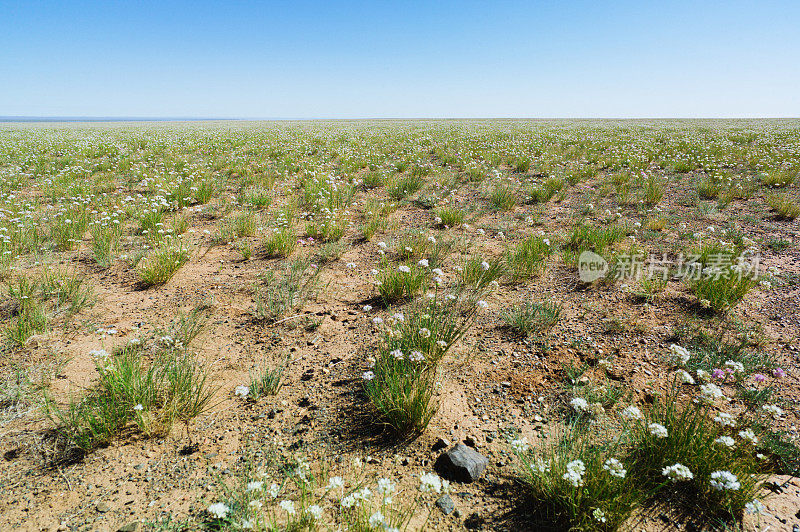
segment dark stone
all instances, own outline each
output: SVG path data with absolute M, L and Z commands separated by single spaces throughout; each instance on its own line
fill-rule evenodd
M 437 471 L 442 476 L 450 480 L 461 482 L 473 482 L 482 476 L 486 469 L 489 463 L 487 458 L 464 444 L 457 444 L 448 451 L 440 455 L 436 462 L 435 467 Z
M 465 528 L 471 530 L 475 530 L 482 529 L 485 521 L 478 513 L 473 513 L 465 519 L 464 524 Z
M 441 510 L 445 515 L 448 515 L 454 511 L 455 507 L 454 503 L 452 499 L 449 495 L 445 494 L 440 497 L 436 502 L 436 504 Z
M 434 451 L 438 451 L 446 448 L 450 445 L 449 441 L 443 438 L 438 438 L 437 440 L 432 447 L 433 452 Z

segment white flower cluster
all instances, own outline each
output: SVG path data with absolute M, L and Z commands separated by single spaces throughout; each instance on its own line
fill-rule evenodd
M 741 486 L 736 475 L 728 471 L 716 471 L 711 473 L 711 478 L 710 483 L 713 488 L 718 491 L 729 490 L 738 490 Z
M 668 430 L 663 425 L 656 423 L 650 423 L 648 426 L 648 430 L 651 435 L 657 438 L 664 438 L 668 437 Z
M 583 476 L 586 470 L 584 462 L 580 460 L 575 460 L 568 463 L 566 467 L 566 473 L 561 477 L 574 487 L 582 487 L 584 483 Z
M 603 469 L 609 472 L 610 475 L 619 478 L 625 478 L 627 472 L 620 461 L 615 458 L 609 458 L 604 462 Z
M 700 386 L 701 398 L 702 401 L 707 403 L 712 404 L 721 399 L 725 397 L 723 392 L 721 388 L 716 385 L 712 383 L 708 383 Z
M 425 473 L 420 476 L 420 491 L 425 492 L 431 492 L 440 493 L 449 491 L 449 481 L 440 479 L 440 477 L 434 473 Z
M 524 453 L 529 449 L 529 445 L 528 441 L 526 437 L 521 438 L 512 440 L 510 444 L 513 450 L 517 453 Z
M 670 344 L 670 350 L 672 354 L 672 360 L 674 364 L 679 365 L 684 365 L 688 362 L 690 358 L 690 354 L 687 349 L 676 344 Z
M 662 475 L 667 477 L 671 482 L 676 483 L 682 481 L 687 481 L 693 479 L 694 477 L 693 473 L 685 466 L 679 463 L 674 464 L 674 465 L 663 468 Z
M 639 420 L 643 418 L 643 416 L 639 408 L 630 404 L 629 406 L 622 410 L 621 414 L 620 414 L 623 418 L 631 420 Z

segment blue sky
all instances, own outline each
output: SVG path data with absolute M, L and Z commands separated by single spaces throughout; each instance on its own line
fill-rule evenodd
M 0 0 L 0 115 L 80 116 L 356 118 L 361 117 L 691 117 L 800 116 L 800 1 L 752 1 L 637 2 L 563 1 L 404 2 L 368 1 L 207 2 L 202 0 L 143 2 L 16 1 Z

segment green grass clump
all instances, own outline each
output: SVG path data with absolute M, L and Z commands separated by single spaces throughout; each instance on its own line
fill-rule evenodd
M 479 256 L 467 257 L 458 268 L 459 280 L 466 287 L 478 290 L 485 289 L 492 283 L 500 279 L 506 272 L 506 266 L 502 260 L 486 260 Z
M 553 196 L 564 188 L 564 181 L 559 178 L 552 177 L 547 179 L 539 185 L 535 185 L 528 190 L 528 194 L 532 203 L 544 203 L 551 199 Z
M 444 207 L 436 211 L 436 225 L 439 227 L 456 227 L 462 225 L 465 216 L 463 211 L 454 207 Z
M 714 422 L 715 412 L 705 403 L 682 402 L 674 389 L 655 403 L 642 419 L 633 424 L 629 452 L 626 459 L 631 477 L 639 488 L 651 492 L 661 501 L 670 501 L 689 516 L 702 516 L 705 522 L 730 522 L 741 517 L 745 504 L 760 497 L 760 486 L 765 477 L 761 472 L 753 445 L 736 434 L 745 427 L 727 428 Z M 711 483 L 713 472 L 726 471 L 734 474 L 739 485 L 738 489 L 715 489 Z M 663 469 L 680 463 L 691 472 L 693 478 L 672 482 Z M 717 441 L 720 436 L 734 437 L 737 441 L 732 448 Z M 652 423 L 665 428 L 666 436 L 654 434 Z
M 548 239 L 538 236 L 530 236 L 521 242 L 515 247 L 506 252 L 506 259 L 507 269 L 511 277 L 512 281 L 517 282 L 531 278 L 542 272 L 546 264 L 547 259 L 552 253 L 552 246 Z
M 102 351 L 96 358 L 99 380 L 83 398 L 71 400 L 64 408 L 50 398 L 46 401 L 46 413 L 57 425 L 57 433 L 65 439 L 67 445 L 85 453 L 119 437 L 132 426 L 147 436 L 166 435 L 175 422 L 189 420 L 197 416 L 208 406 L 214 391 L 209 385 L 207 371 L 190 355 L 178 349 L 167 349 L 148 362 L 138 347 L 129 347 L 116 352 L 112 357 Z
M 260 284 L 256 286 L 254 296 L 256 305 L 255 312 L 256 318 L 269 321 L 276 321 L 289 312 L 299 308 L 316 293 L 320 286 L 320 279 L 321 269 L 316 265 L 305 259 L 298 259 L 288 263 L 282 272 L 278 275 L 273 269 L 266 272 L 261 276 Z
M 499 183 L 493 187 L 488 196 L 488 199 L 490 203 L 495 210 L 506 211 L 513 209 L 517 203 L 516 191 L 514 187 L 503 183 Z
M 542 303 L 526 302 L 512 307 L 501 314 L 501 318 L 505 325 L 507 327 L 517 334 L 524 336 L 529 336 L 531 335 L 540 336 L 546 333 L 555 326 L 559 319 L 562 309 L 560 305 L 555 303 Z
M 384 261 L 380 268 L 376 279 L 378 294 L 385 304 L 390 304 L 414 297 L 426 287 L 429 279 L 429 269 L 412 263 L 411 265 L 404 264 L 396 265 Z
M 275 229 L 268 234 L 264 242 L 264 248 L 265 254 L 269 257 L 288 257 L 295 249 L 297 245 L 297 237 L 292 229 L 288 227 L 284 227 Z
M 798 171 L 791 169 L 775 169 L 761 174 L 761 181 L 762 185 L 772 188 L 784 188 L 794 183 L 798 175 Z
M 401 200 L 421 189 L 425 182 L 422 176 L 418 175 L 399 175 L 391 178 L 386 188 L 390 198 L 396 201 Z
M 464 335 L 473 322 L 477 309 L 474 298 L 457 298 L 427 299 L 417 303 L 403 313 L 403 319 L 391 319 L 373 366 L 363 376 L 365 394 L 380 421 L 399 434 L 417 433 L 425 429 L 436 410 L 433 397 L 438 364 L 455 343 Z
M 800 216 L 800 205 L 787 194 L 774 194 L 767 197 L 767 202 L 771 209 L 773 209 L 779 218 L 787 220 L 793 220 Z
M 288 358 L 282 363 L 273 368 L 266 367 L 258 368 L 250 372 L 249 392 L 247 396 L 256 401 L 263 396 L 274 395 L 278 392 L 282 385 L 283 375 L 288 365 Z
M 626 461 L 618 445 L 597 445 L 580 425 L 566 428 L 551 442 L 529 447 L 526 439 L 518 439 L 511 441 L 511 447 L 519 461 L 518 475 L 527 527 L 533 530 L 561 530 L 612 531 L 619 530 L 635 510 L 645 501 L 648 494 L 639 487 L 633 477 L 625 474 Z
M 52 322 L 62 316 L 68 319 L 83 309 L 93 304 L 94 300 L 92 290 L 80 275 L 67 272 L 46 271 L 25 275 L 20 275 L 8 280 L 6 290 L 6 300 L 13 311 L 2 328 L 2 335 L 7 345 L 22 346 L 33 335 L 46 332 Z
M 139 277 L 141 282 L 146 286 L 151 286 L 163 284 L 170 280 L 181 267 L 189 260 L 190 256 L 188 249 L 180 241 L 172 240 L 167 240 L 149 253 L 140 261 L 137 267 Z

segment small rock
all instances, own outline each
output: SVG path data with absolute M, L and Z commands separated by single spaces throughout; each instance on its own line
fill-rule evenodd
M 486 469 L 489 462 L 487 458 L 464 444 L 458 444 L 445 453 L 441 454 L 437 460 L 435 466 L 436 470 L 443 476 L 452 480 L 463 482 L 473 482 L 482 476 Z
M 137 532 L 142 530 L 140 521 L 135 521 L 122 526 L 119 528 L 117 532 Z
M 101 502 L 96 505 L 96 510 L 100 513 L 105 513 L 110 511 L 111 509 L 109 505 L 104 502 Z
M 441 510 L 445 515 L 448 515 L 454 511 L 455 507 L 453 501 L 449 495 L 445 494 L 440 497 L 440 498 L 436 500 L 436 504 Z

